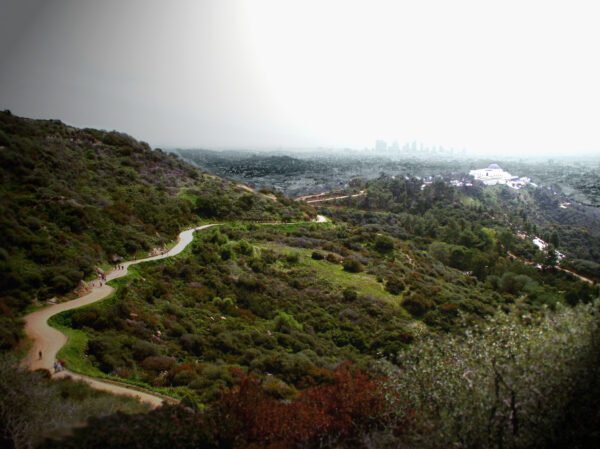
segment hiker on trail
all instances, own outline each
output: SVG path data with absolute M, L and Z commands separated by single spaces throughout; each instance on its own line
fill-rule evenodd
M 39 360 L 42 360 L 42 352 L 40 349 L 39 354 Z
M 65 362 L 63 359 L 60 363 L 61 371 L 64 371 L 65 369 Z

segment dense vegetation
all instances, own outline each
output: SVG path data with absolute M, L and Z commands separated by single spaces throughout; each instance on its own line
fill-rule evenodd
M 85 398 L 80 419 L 92 418 L 88 426 L 67 436 L 53 435 L 42 447 L 229 447 L 236 448 L 399 447 L 522 448 L 596 444 L 599 405 L 598 286 L 561 269 L 567 267 L 598 282 L 599 226 L 596 212 L 583 206 L 558 207 L 563 198 L 549 189 L 455 188 L 439 179 L 425 185 L 420 179 L 403 176 L 351 181 L 345 192 L 359 195 L 329 202 L 319 210 L 334 221 L 326 223 L 287 223 L 312 219 L 316 211 L 265 188 L 259 193 L 201 172 L 121 133 L 74 129 L 58 122 L 23 120 L 4 112 L 0 117 L 0 154 L 3 159 L 3 241 L 0 261 L 3 346 L 12 347 L 18 335 L 14 319 L 31 299 L 65 293 L 99 266 L 119 257 L 139 255 L 172 239 L 182 227 L 208 220 L 225 223 L 197 232 L 193 243 L 177 257 L 133 266 L 130 276 L 113 281 L 117 292 L 104 301 L 55 316 L 50 323 L 67 333 L 71 342 L 59 353 L 70 368 L 91 375 L 132 383 L 182 399 L 180 407 L 166 406 L 146 414 L 114 413 L 114 403 L 93 414 L 88 409 L 98 397 L 69 382 L 44 380 L 42 373 L 21 372 L 8 358 L 0 370 L 2 443 L 24 448 L 43 439 L 33 426 L 57 396 Z M 302 173 L 308 165 L 282 157 L 252 160 L 254 175 Z M 540 252 L 530 239 L 537 234 L 552 245 Z M 26 390 L 27 406 L 18 406 L 19 392 Z M 555 247 L 568 256 L 559 267 Z M 64 417 L 77 409 L 67 400 Z M 63 430 L 64 420 L 51 425 Z
M 364 195 L 326 203 L 344 207 L 333 209 L 323 209 L 323 213 L 332 215 L 355 224 L 379 224 L 395 236 L 424 244 L 438 241 L 452 245 L 460 245 L 467 255 L 450 254 L 451 263 L 457 268 L 471 270 L 482 281 L 492 270 L 494 261 L 474 257 L 477 250 L 489 253 L 492 248 L 500 249 L 499 255 L 505 255 L 507 250 L 529 261 L 544 262 L 543 256 L 531 242 L 533 236 L 539 236 L 568 256 L 564 263 L 599 281 L 600 231 L 600 219 L 597 212 L 587 207 L 575 205 L 565 209 L 559 207 L 560 201 L 550 190 L 532 187 L 521 190 L 514 190 L 505 186 L 485 187 L 478 185 L 457 189 L 440 180 L 424 186 L 422 181 L 414 178 L 392 178 L 382 175 L 379 179 L 370 181 L 354 180 L 351 184 L 349 193 L 364 190 Z M 528 237 L 523 240 L 516 237 L 520 235 Z
M 369 358 L 383 355 L 392 359 L 414 339 L 416 321 L 447 331 L 457 331 L 459 313 L 464 313 L 472 323 L 494 313 L 497 307 L 517 302 L 523 312 L 562 302 L 590 302 L 598 290 L 563 273 L 537 269 L 518 260 L 511 260 L 501 243 L 491 240 L 495 229 L 477 232 L 488 244 L 484 247 L 476 236 L 468 248 L 456 242 L 425 241 L 403 242 L 381 233 L 385 229 L 391 236 L 399 231 L 382 226 L 316 225 L 287 226 L 235 226 L 201 232 L 185 257 L 140 268 L 138 274 L 112 300 L 62 315 L 62 323 L 88 332 L 91 338 L 86 349 L 89 361 L 107 374 L 120 375 L 157 386 L 188 387 L 206 401 L 221 387 L 234 385 L 240 379 L 231 373 L 239 369 L 263 378 L 269 373 L 275 395 L 293 396 L 296 389 L 314 383 L 319 372 L 347 359 L 366 367 Z M 508 244 L 517 254 L 535 250 L 512 239 Z M 480 266 L 479 257 L 492 267 Z M 403 224 L 396 216 L 395 225 Z
M 42 300 L 71 291 L 79 281 L 90 277 L 97 267 L 162 246 L 177 236 L 180 230 L 203 219 L 236 219 L 256 221 L 282 221 L 305 220 L 315 215 L 310 208 L 297 205 L 282 197 L 268 197 L 250 192 L 237 185 L 204 174 L 170 154 L 157 150 L 122 133 L 73 128 L 58 121 L 29 120 L 13 116 L 8 111 L 0 112 L 0 259 L 0 350 L 13 347 L 19 336 L 14 318 L 36 298 Z
M 598 304 L 564 308 L 535 315 L 495 314 L 489 321 L 456 336 L 442 336 L 426 332 L 393 364 L 382 360 L 375 368 L 375 376 L 370 379 L 357 369 L 342 365 L 323 386 L 309 387 L 292 400 L 283 402 L 274 399 L 252 378 L 242 378 L 239 388 L 221 394 L 217 403 L 201 411 L 185 400 L 181 407 L 164 407 L 147 415 L 117 415 L 91 421 L 89 426 L 64 439 L 47 441 L 43 448 L 78 447 L 211 448 L 372 448 L 376 447 L 405 448 L 506 448 L 597 447 L 599 443 L 600 353 L 598 343 L 598 308 Z

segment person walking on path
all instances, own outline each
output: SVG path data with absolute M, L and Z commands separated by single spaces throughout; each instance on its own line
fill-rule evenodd
M 39 360 L 42 360 L 42 351 L 40 350 L 38 354 L 39 354 Z

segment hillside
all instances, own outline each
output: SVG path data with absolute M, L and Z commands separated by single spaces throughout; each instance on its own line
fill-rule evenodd
M 94 422 L 92 432 L 81 432 L 66 441 L 48 443 L 48 447 L 96 444 L 123 419 L 148 431 L 143 435 L 127 430 L 108 445 L 116 448 L 125 440 L 156 448 L 166 439 L 183 448 L 196 437 L 207 447 L 425 447 L 441 447 L 450 442 L 459 447 L 528 447 L 535 440 L 543 447 L 572 439 L 585 442 L 596 421 L 598 348 L 588 343 L 597 336 L 597 288 L 553 267 L 551 261 L 530 242 L 517 238 L 511 213 L 478 189 L 463 191 L 439 182 L 422 188 L 420 180 L 380 178 L 362 185 L 367 194 L 339 200 L 321 211 L 333 219 L 333 223 L 281 225 L 230 224 L 198 233 L 190 249 L 176 258 L 140 266 L 131 277 L 124 279 L 115 295 L 101 303 L 58 315 L 53 322 L 77 341 L 62 353 L 76 369 L 95 376 L 115 378 L 182 398 L 186 404 L 203 404 L 202 411 L 183 413 L 181 409 L 166 407 L 147 416 L 112 417 Z M 160 428 L 160 436 L 151 438 L 143 436 Z M 177 423 L 178 433 L 171 432 L 168 423 Z
M 16 117 L 7 112 L 0 112 L 0 249 L 0 308 L 2 323 L 1 348 L 13 346 L 18 335 L 12 320 L 35 299 L 42 301 L 56 295 L 64 295 L 75 288 L 80 280 L 94 278 L 97 266 L 106 268 L 121 259 L 145 254 L 153 248 L 160 248 L 176 237 L 179 230 L 204 219 L 265 221 L 304 220 L 313 213 L 310 207 L 302 207 L 282 197 L 272 200 L 215 177 L 206 175 L 178 158 L 121 133 L 70 127 L 56 120 L 35 120 Z
M 16 441 L 11 422 L 43 424 L 44 414 L 34 399 L 17 408 L 19 387 L 47 400 L 63 395 L 68 408 L 82 396 L 89 425 L 68 435 L 47 435 L 27 424 L 26 440 L 47 447 L 210 447 L 254 448 L 312 447 L 533 447 L 551 447 L 557 441 L 584 441 L 597 421 L 600 355 L 593 342 L 598 338 L 598 286 L 559 269 L 552 246 L 541 252 L 530 239 L 537 234 L 557 245 L 572 260 L 594 272 L 598 227 L 594 213 L 576 206 L 565 211 L 547 191 L 471 187 L 456 188 L 439 180 L 426 185 L 418 178 L 381 176 L 369 181 L 357 179 L 317 209 L 332 221 L 312 222 L 317 210 L 277 194 L 260 193 L 206 173 L 116 131 L 78 130 L 58 122 L 21 119 L 2 112 L 0 134 L 2 165 L 2 348 L 12 348 L 19 337 L 18 319 L 34 298 L 65 300 L 80 280 L 93 278 L 95 269 L 136 257 L 138 262 L 154 248 L 164 249 L 182 228 L 209 222 L 217 225 L 196 230 L 193 241 L 175 256 L 131 266 L 129 274 L 109 282 L 116 291 L 98 302 L 52 316 L 49 323 L 68 335 L 69 341 L 57 355 L 73 372 L 134 385 L 182 400 L 180 405 L 166 405 L 147 414 L 119 397 L 93 412 L 94 400 L 109 401 L 67 381 L 58 388 L 45 371 L 24 375 L 8 357 L 0 373 L 0 400 L 1 441 Z M 64 416 L 53 425 L 63 430 L 82 421 Z M 123 407 L 133 414 L 111 413 Z
M 72 329 L 79 343 L 69 352 L 70 362 L 91 375 L 115 377 L 182 397 L 188 395 L 207 404 L 215 400 L 220 390 L 238 385 L 244 373 L 269 382 L 274 396 L 291 398 L 301 389 L 322 383 L 337 364 L 350 361 L 366 369 L 381 356 L 393 361 L 424 331 L 461 333 L 465 320 L 473 326 L 483 323 L 499 309 L 519 313 L 534 313 L 563 304 L 590 303 L 599 290 L 567 273 L 555 270 L 531 242 L 519 240 L 498 206 L 489 200 L 485 209 L 471 195 L 440 182 L 421 189 L 418 179 L 383 179 L 367 182 L 365 196 L 339 200 L 340 206 L 322 209 L 335 223 L 284 225 L 228 225 L 198 233 L 190 251 L 174 259 L 137 268 L 134 277 L 122 284 L 116 295 L 100 304 L 65 313 L 56 318 L 55 324 Z M 537 269 L 530 260 L 543 262 L 545 269 Z

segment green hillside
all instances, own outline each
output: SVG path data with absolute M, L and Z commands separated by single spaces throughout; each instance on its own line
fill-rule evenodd
M 137 267 L 135 276 L 122 285 L 115 297 L 102 303 L 63 314 L 55 322 L 61 326 L 75 328 L 79 343 L 62 351 L 71 364 L 92 375 L 117 377 L 179 396 L 190 395 L 200 402 L 213 402 L 219 391 L 237 385 L 243 373 L 268 382 L 275 397 L 294 397 L 299 390 L 324 382 L 338 364 L 349 361 L 365 369 L 382 357 L 392 361 L 424 332 L 462 334 L 465 324 L 479 326 L 500 310 L 518 314 L 536 313 L 565 304 L 589 303 L 598 296 L 599 289 L 547 264 L 548 257 L 531 243 L 517 238 L 498 206 L 485 199 L 488 208 L 471 195 L 439 182 L 421 190 L 417 180 L 379 180 L 369 183 L 366 195 L 342 206 L 321 209 L 335 223 L 284 225 L 227 225 L 198 233 L 190 250 L 175 259 Z M 539 260 L 544 266 L 539 270 L 533 263 Z
M 597 427 L 600 391 L 598 328 L 597 218 L 593 211 L 573 207 L 564 211 L 546 191 L 472 187 L 456 188 L 438 180 L 428 184 L 411 177 L 353 180 L 346 192 L 356 195 L 326 202 L 318 210 L 332 221 L 313 223 L 317 210 L 266 189 L 260 193 L 200 171 L 163 152 L 117 132 L 75 129 L 59 122 L 24 119 L 0 112 L 0 153 L 2 169 L 0 280 L 1 348 L 13 348 L 19 337 L 19 319 L 34 299 L 67 298 L 81 279 L 90 279 L 97 267 L 114 265 L 114 258 L 130 259 L 171 243 L 180 230 L 201 223 L 220 223 L 195 233 L 193 242 L 178 256 L 133 266 L 129 275 L 113 281 L 114 295 L 93 304 L 56 315 L 49 322 L 70 337 L 58 356 L 72 370 L 95 377 L 132 384 L 183 400 L 144 414 L 139 405 L 94 394 L 83 386 L 49 381 L 47 372 L 23 373 L 11 355 L 0 366 L 0 399 L 0 439 L 4 444 L 16 441 L 12 422 L 42 424 L 50 402 L 66 398 L 54 427 L 69 428 L 68 410 L 78 406 L 83 413 L 71 423 L 81 425 L 81 417 L 94 417 L 87 426 L 70 434 L 43 434 L 28 424 L 22 445 L 45 447 L 192 447 L 269 448 L 470 447 L 501 448 L 560 447 L 560 442 L 575 441 L 580 448 Z M 568 256 L 559 267 L 553 245 L 541 252 L 532 242 L 533 235 L 544 237 Z
M 43 300 L 70 292 L 80 280 L 92 277 L 96 267 L 111 265 L 117 260 L 145 254 L 153 248 L 165 245 L 176 237 L 180 230 L 205 220 L 294 221 L 307 219 L 315 215 L 311 208 L 300 206 L 282 197 L 272 199 L 246 190 L 235 184 L 205 174 L 159 149 L 153 150 L 145 143 L 121 133 L 70 127 L 56 120 L 35 120 L 16 117 L 7 112 L 0 112 L 0 294 L 0 310 L 2 323 L 1 348 L 12 347 L 18 337 L 11 317 L 18 316 L 34 299 Z

